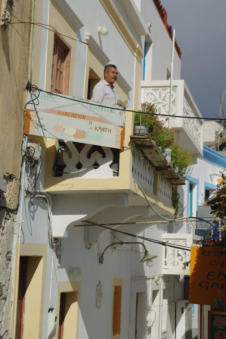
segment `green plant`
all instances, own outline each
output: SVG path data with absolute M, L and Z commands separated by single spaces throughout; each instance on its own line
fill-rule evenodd
M 146 114 L 138 113 L 135 116 L 135 122 L 134 120 L 135 125 L 143 125 L 147 127 L 149 133 L 149 137 L 156 142 L 156 144 L 162 149 L 163 153 L 167 147 L 171 149 L 171 160 L 173 167 L 176 167 L 184 173 L 187 168 L 192 162 L 192 158 L 188 151 L 184 149 L 180 146 L 176 144 L 174 136 L 174 131 L 164 126 L 162 121 L 159 120 L 156 114 L 157 110 L 154 104 L 142 104 L 142 110 Z
M 178 192 L 178 188 L 177 186 L 173 186 L 172 189 L 172 203 L 175 211 L 174 212 L 174 217 L 176 218 L 181 217 L 183 216 L 183 212 L 184 210 L 182 202 L 180 200 L 180 196 Z
M 213 193 L 213 197 L 206 203 L 211 207 L 211 213 L 220 219 L 221 219 L 222 224 L 226 226 L 226 177 L 223 173 L 222 175 L 222 178 L 219 185 L 218 184 L 217 190 Z
M 171 161 L 174 167 L 177 167 L 179 170 L 184 171 L 192 162 L 192 158 L 189 152 L 180 146 L 175 143 L 170 147 L 171 149 Z

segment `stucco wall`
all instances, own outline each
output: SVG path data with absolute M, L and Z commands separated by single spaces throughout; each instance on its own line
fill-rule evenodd
M 15 214 L 18 202 L 20 176 L 21 158 L 21 148 L 23 132 L 25 95 L 24 87 L 28 78 L 28 64 L 30 31 L 30 25 L 22 24 L 9 25 L 0 27 L 0 72 L 1 76 L 0 87 L 0 173 L 1 177 L 6 174 L 7 180 L 7 190 L 5 194 L 0 194 L 0 205 L 9 208 L 9 211 L 1 208 L 0 221 L 0 247 L 1 251 L 0 262 L 0 282 L 3 289 L 0 299 L 0 338 L 5 337 L 10 331 L 10 318 L 12 292 L 11 287 L 11 274 L 12 264 L 11 259 L 7 260 L 6 255 L 11 255 L 12 251 L 15 221 Z M 23 21 L 31 21 L 31 13 L 32 1 L 23 0 L 14 3 L 12 14 Z M 17 21 L 19 20 L 11 16 L 11 21 Z
M 0 27 L 0 61 L 1 59 L 0 68 L 1 77 L 0 88 L 0 130 L 1 140 L 0 147 L 1 169 L 3 173 L 7 172 L 16 175 L 18 178 L 21 159 L 21 143 L 23 132 L 23 113 L 25 94 L 24 88 L 28 79 L 28 63 L 29 49 L 30 25 L 22 24 L 16 24 L 14 25 L 9 25 L 6 27 Z M 22 20 L 27 21 L 31 21 L 31 9 L 32 1 L 28 2 L 24 0 L 15 4 L 14 15 Z M 16 19 L 12 17 L 12 21 L 17 21 Z

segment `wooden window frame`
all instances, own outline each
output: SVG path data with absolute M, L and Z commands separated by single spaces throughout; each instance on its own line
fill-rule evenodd
M 65 42 L 65 40 L 60 37 L 59 34 L 56 33 L 54 34 L 53 45 L 52 67 L 51 84 L 51 91 L 63 94 L 68 94 L 69 90 L 70 72 L 71 51 L 71 47 Z M 58 54 L 56 52 L 55 54 L 56 45 L 57 44 L 61 45 L 65 51 L 66 54 L 65 59 L 63 63 L 63 72 L 62 70 L 63 75 L 62 86 L 62 90 L 56 90 L 57 86 L 56 81 L 57 83 L 57 58 Z

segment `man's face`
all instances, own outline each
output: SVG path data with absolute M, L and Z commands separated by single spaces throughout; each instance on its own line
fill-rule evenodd
M 118 70 L 112 67 L 111 67 L 107 70 L 108 71 L 104 73 L 104 79 L 111 85 L 113 85 L 117 79 L 118 74 Z

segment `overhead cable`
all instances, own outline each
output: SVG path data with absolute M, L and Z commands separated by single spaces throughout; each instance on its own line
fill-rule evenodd
M 14 15 L 12 15 L 14 18 L 18 20 L 19 21 L 10 22 L 6 24 L 10 24 L 12 25 L 17 24 L 27 24 L 37 26 L 50 31 L 59 35 L 75 41 L 79 42 L 83 44 L 88 45 L 88 43 L 79 39 L 76 38 L 64 33 L 58 32 L 53 26 L 46 24 L 38 22 L 29 21 L 25 21 L 21 20 Z
M 109 106 L 103 105 L 90 101 L 86 101 L 83 99 L 77 99 L 73 97 L 65 96 L 66 95 L 56 93 L 42 89 L 37 86 L 31 84 L 31 90 L 35 90 L 51 95 L 65 99 L 74 102 L 78 102 L 84 104 L 90 105 L 96 107 L 100 107 L 118 111 L 119 110 L 126 112 L 139 114 L 143 114 L 157 116 L 175 118 L 187 119 L 200 120 L 222 121 L 226 121 L 226 118 L 206 117 L 190 116 L 174 115 L 159 113 L 152 113 L 144 111 L 130 109 L 126 109 L 119 107 Z
M 75 227 L 91 227 L 96 226 L 105 229 L 110 230 L 110 231 L 122 234 L 139 239 L 149 242 L 164 246 L 170 247 L 172 248 L 176 248 L 181 250 L 190 251 L 190 248 L 185 246 L 182 246 L 168 242 L 155 239 L 146 237 L 132 233 L 117 229 L 112 228 L 107 226 L 104 224 L 100 224 L 89 221 L 85 221 L 89 224 L 81 225 L 75 225 Z M 120 223 L 117 224 L 120 225 Z

